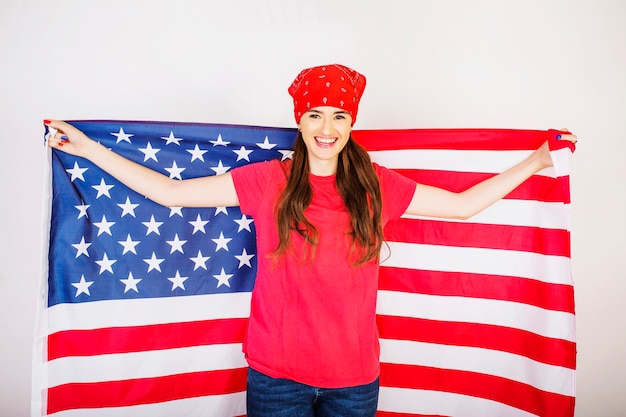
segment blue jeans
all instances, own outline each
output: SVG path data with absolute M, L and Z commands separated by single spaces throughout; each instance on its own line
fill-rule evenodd
M 298 383 L 287 379 L 273 378 L 249 368 L 248 373 L 247 398 L 247 417 L 375 417 L 377 408 L 379 387 L 379 379 L 369 384 L 354 387 L 330 389 L 318 388 Z

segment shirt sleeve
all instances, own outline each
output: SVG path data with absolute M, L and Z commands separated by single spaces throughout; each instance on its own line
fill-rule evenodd
M 254 216 L 262 201 L 266 199 L 274 198 L 279 186 L 285 182 L 283 170 L 277 160 L 254 163 L 246 165 L 233 169 L 231 173 L 242 213 Z
M 383 202 L 383 225 L 390 221 L 398 218 L 405 213 L 415 193 L 416 185 L 415 181 L 396 172 L 374 163 L 374 166 L 379 178 L 381 191 Z

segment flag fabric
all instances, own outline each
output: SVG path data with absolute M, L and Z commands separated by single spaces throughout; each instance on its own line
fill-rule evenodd
M 569 160 L 574 147 L 554 139 L 555 131 L 484 129 L 355 131 L 354 138 L 366 147 L 373 160 L 419 182 L 459 191 L 508 168 L 549 139 L 554 166 L 539 172 L 500 201 L 468 220 L 456 221 L 407 216 L 386 226 L 387 247 L 381 267 L 377 316 L 381 346 L 381 387 L 378 417 L 431 416 L 574 416 L 576 356 L 573 285 L 570 268 L 569 193 Z M 241 350 L 256 270 L 255 222 L 233 206 L 203 209 L 160 206 L 134 192 L 86 160 L 48 149 L 48 159 L 40 304 L 34 350 L 32 416 L 244 416 L 247 366 Z M 296 129 L 210 124 L 116 121 L 77 121 L 71 123 L 117 153 L 177 180 L 224 173 L 240 165 L 266 160 L 291 158 Z

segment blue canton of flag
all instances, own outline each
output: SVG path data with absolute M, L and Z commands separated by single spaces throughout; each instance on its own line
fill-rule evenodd
M 50 244 L 49 305 L 100 300 L 252 291 L 256 269 L 253 219 L 241 214 L 238 207 L 223 207 L 203 209 L 160 206 L 130 189 L 86 160 L 60 152 L 53 152 L 53 211 Z M 215 125 L 140 123 L 76 122 L 75 126 L 95 140 L 125 157 L 178 180 L 224 173 L 238 166 L 264 160 L 290 158 L 295 133 L 293 129 L 272 129 Z

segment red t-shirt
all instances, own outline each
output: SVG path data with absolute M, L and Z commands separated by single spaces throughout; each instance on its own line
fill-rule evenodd
M 371 383 L 379 374 L 379 342 L 375 318 L 379 262 L 373 261 L 354 268 L 348 257 L 351 242 L 349 214 L 335 186 L 335 176 L 320 177 L 310 174 L 313 196 L 311 204 L 305 211 L 306 218 L 318 228 L 319 238 L 313 261 L 304 260 L 296 254 L 304 253 L 304 239 L 294 232 L 290 238 L 294 249 L 275 260 L 267 255 L 276 250 L 279 241 L 274 212 L 275 202 L 286 185 L 286 173 L 291 162 L 268 161 L 244 166 L 231 171 L 242 212 L 253 217 L 256 230 L 258 270 L 255 286 L 252 293 L 251 314 L 243 347 L 249 366 L 274 378 L 286 378 L 312 386 L 328 388 L 346 387 Z M 403 214 L 415 191 L 415 182 L 374 163 L 380 181 L 383 203 L 383 224 Z

